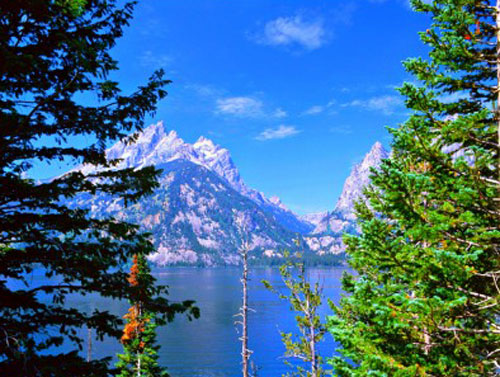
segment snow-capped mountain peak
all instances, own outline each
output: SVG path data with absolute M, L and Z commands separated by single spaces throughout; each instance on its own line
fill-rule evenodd
M 353 218 L 353 214 L 354 202 L 362 196 L 362 192 L 365 186 L 370 183 L 371 168 L 377 168 L 381 165 L 382 160 L 389 157 L 388 152 L 383 147 L 381 143 L 377 141 L 359 164 L 355 165 L 345 183 L 341 195 L 338 200 L 336 205 L 334 211 L 344 214 L 347 218 Z
M 147 127 L 138 135 L 134 143 L 127 143 L 120 141 L 107 150 L 106 154 L 108 159 L 122 159 L 117 168 L 140 167 L 150 165 L 154 165 L 174 160 L 178 158 L 185 158 L 191 160 L 194 154 L 192 146 L 186 143 L 179 137 L 175 131 L 166 132 L 162 121 Z
M 300 220 L 278 200 L 271 201 L 260 192 L 249 187 L 243 181 L 237 168 L 232 159 L 229 151 L 216 144 L 211 140 L 202 136 L 193 144 L 187 143 L 173 130 L 166 132 L 164 122 L 160 121 L 145 128 L 138 134 L 135 143 L 127 143 L 120 141 L 107 150 L 107 159 L 121 159 L 116 168 L 140 168 L 146 166 L 163 164 L 178 160 L 185 160 L 200 165 L 213 172 L 226 181 L 231 187 L 244 196 L 252 200 L 261 207 L 274 215 L 280 221 L 294 231 L 306 232 L 310 225 Z M 90 173 L 96 170 L 96 166 L 81 166 L 76 168 L 84 173 Z
M 273 204 L 277 206 L 285 211 L 289 211 L 288 207 L 286 207 L 286 205 L 282 203 L 281 199 L 277 196 L 273 196 L 269 198 L 269 201 Z

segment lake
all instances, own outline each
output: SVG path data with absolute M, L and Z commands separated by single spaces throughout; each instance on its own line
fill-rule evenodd
M 241 376 L 241 361 L 238 328 L 234 323 L 236 314 L 241 304 L 241 287 L 240 278 L 241 270 L 237 268 L 167 268 L 153 270 L 160 284 L 170 286 L 170 299 L 177 300 L 194 299 L 201 312 L 201 318 L 189 322 L 185 317 L 180 316 L 168 325 L 158 329 L 158 341 L 161 345 L 160 354 L 160 363 L 167 367 L 171 377 L 203 377 Z M 249 347 L 253 352 L 251 359 L 259 369 L 258 375 L 262 377 L 278 376 L 290 370 L 283 362 L 284 348 L 278 331 L 295 332 L 294 314 L 289 309 L 289 305 L 264 288 L 260 280 L 265 279 L 278 287 L 283 287 L 278 268 L 254 268 L 250 271 L 249 294 L 249 305 L 255 311 L 249 313 Z M 341 294 L 340 279 L 345 268 L 337 267 L 311 268 L 306 271 L 310 281 L 320 281 L 326 298 L 338 303 Z M 70 296 L 67 304 L 85 310 L 106 309 L 114 313 L 125 314 L 129 306 L 126 302 L 114 302 L 95 296 Z M 108 339 L 102 342 L 93 341 L 92 358 L 114 355 L 122 350 L 121 345 L 115 340 Z M 325 339 L 319 346 L 322 356 L 331 356 L 335 351 L 335 344 L 330 335 L 326 334 Z M 332 313 L 325 300 L 320 312 L 323 318 Z

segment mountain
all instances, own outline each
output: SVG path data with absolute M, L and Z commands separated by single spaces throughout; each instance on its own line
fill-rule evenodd
M 248 187 L 242 179 L 232 159 L 228 150 L 215 144 L 209 139 L 202 136 L 193 144 L 185 143 L 173 130 L 167 133 L 162 121 L 145 128 L 134 144 L 127 144 L 123 142 L 118 142 L 107 151 L 107 159 L 122 159 L 116 168 L 127 168 L 134 167 L 138 168 L 150 165 L 156 165 L 176 160 L 185 160 L 204 167 L 213 172 L 223 179 L 235 190 L 253 201 L 263 209 L 275 217 L 278 222 L 290 231 L 304 234 L 313 230 L 314 226 L 308 222 L 302 220 L 290 210 L 285 207 L 277 197 L 269 199 L 262 193 Z M 96 167 L 86 166 L 80 169 L 85 173 L 89 173 Z
M 163 170 L 160 180 L 160 186 L 153 194 L 126 208 L 121 201 L 107 196 L 82 195 L 74 200 L 73 205 L 90 209 L 93 217 L 111 216 L 140 224 L 146 230 L 152 233 L 157 252 L 149 257 L 158 264 L 193 264 L 198 265 L 239 264 L 239 256 L 237 252 L 244 240 L 249 242 L 253 259 L 277 257 L 284 247 L 292 251 L 298 248 L 292 240 L 297 237 L 297 232 L 306 232 L 314 229 L 311 224 L 300 219 L 275 197 L 268 199 L 261 193 L 246 186 L 232 160 L 228 150 L 220 147 L 207 138 L 201 137 L 193 144 L 185 143 L 174 131 L 166 132 L 160 121 L 146 128 L 131 145 L 120 141 L 107 150 L 107 159 L 119 159 L 118 168 L 137 168 L 153 165 Z M 85 165 L 76 168 L 87 174 L 99 169 L 94 166 Z
M 183 264 L 192 265 L 229 265 L 238 264 L 240 260 L 238 251 L 244 241 L 248 240 L 252 258 L 256 259 L 276 256 L 282 248 L 296 249 L 293 240 L 295 234 L 281 226 L 272 216 L 261 209 L 255 202 L 236 191 L 220 176 L 200 165 L 184 159 L 177 159 L 157 165 L 163 172 L 159 181 L 160 187 L 151 195 L 128 207 L 124 207 L 122 201 L 108 196 L 80 196 L 75 204 L 84 208 L 90 208 L 94 217 L 110 216 L 140 224 L 143 229 L 151 233 L 157 250 L 149 259 L 159 265 Z
M 333 211 L 325 213 L 297 216 L 284 205 L 278 197 L 267 198 L 264 194 L 247 186 L 241 177 L 228 150 L 217 145 L 205 137 L 201 137 L 193 144 L 184 142 L 174 130 L 167 133 L 161 121 L 144 129 L 137 137 L 134 143 L 118 142 L 107 150 L 107 158 L 119 160 L 116 168 L 140 168 L 151 164 L 162 169 L 159 188 L 151 195 L 128 207 L 119 200 L 103 195 L 81 195 L 73 200 L 72 205 L 90 209 L 92 216 L 111 216 L 140 224 L 144 230 L 151 232 L 157 252 L 149 257 L 157 264 L 218 265 L 238 264 L 240 260 L 238 252 L 244 242 L 249 241 L 251 260 L 269 261 L 280 257 L 283 249 L 298 251 L 294 239 L 301 236 L 306 255 L 339 255 L 345 250 L 341 238 L 343 232 L 356 232 L 355 217 L 353 213 L 353 203 L 362 194 L 362 187 L 369 182 L 370 167 L 379 167 L 380 161 L 388 155 L 380 143 L 376 143 L 360 164 L 356 165 L 345 182 L 342 193 Z M 75 169 L 87 174 L 100 168 L 83 164 Z
M 389 155 L 380 142 L 376 142 L 360 163 L 354 166 L 350 174 L 345 181 L 342 191 L 333 211 L 326 214 L 323 218 L 319 220 L 312 234 L 333 233 L 341 232 L 354 222 L 356 218 L 354 211 L 354 204 L 358 199 L 362 198 L 363 189 L 370 183 L 371 168 L 378 169 L 383 159 L 389 158 Z
M 371 168 L 378 168 L 380 165 L 382 160 L 388 158 L 389 155 L 380 142 L 376 142 L 372 147 L 368 154 L 364 158 L 361 163 L 355 165 L 345 182 L 340 196 L 334 209 L 334 212 L 340 214 L 345 218 L 350 220 L 354 220 L 355 216 L 353 212 L 354 208 L 354 202 L 361 198 L 364 187 L 370 183 Z
M 322 219 L 326 216 L 328 212 L 324 211 L 326 212 L 323 212 L 311 213 L 299 216 L 300 219 L 312 225 L 312 226 L 316 227 Z
M 370 183 L 371 168 L 377 169 L 380 165 L 383 159 L 388 158 L 389 154 L 383 147 L 381 143 L 376 142 L 360 163 L 354 166 L 350 174 L 345 181 L 342 192 L 335 206 L 334 210 L 325 214 L 320 218 L 315 218 L 315 228 L 310 235 L 305 236 L 304 239 L 311 250 L 319 254 L 330 253 L 342 253 L 345 247 L 342 241 L 342 234 L 346 232 L 349 233 L 354 233 L 358 232 L 354 210 L 354 203 L 362 197 L 363 188 Z

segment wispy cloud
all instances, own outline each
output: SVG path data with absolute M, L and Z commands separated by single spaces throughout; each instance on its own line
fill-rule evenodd
M 303 115 L 314 115 L 322 113 L 324 111 L 324 107 L 319 105 L 315 105 L 304 111 Z
M 273 117 L 280 119 L 280 118 L 284 118 L 288 116 L 288 113 L 284 110 L 281 108 L 276 108 L 272 114 Z
M 220 114 L 231 115 L 239 117 L 257 117 L 263 115 L 263 104 L 260 100 L 249 97 L 245 97 L 230 97 L 221 99 L 217 99 L 216 104 L 216 113 Z
M 386 115 L 390 115 L 397 111 L 403 105 L 403 101 L 400 96 L 386 95 L 374 97 L 364 100 L 357 99 L 347 103 L 340 105 L 343 107 L 356 107 L 365 109 L 373 111 L 377 111 L 381 112 Z
M 330 128 L 330 132 L 337 134 L 347 135 L 352 133 L 352 130 L 350 126 L 342 125 L 338 126 L 335 126 Z
M 251 96 L 238 96 L 236 97 L 228 97 L 216 99 L 215 104 L 216 108 L 214 113 L 221 115 L 228 115 L 243 118 L 265 118 L 269 119 L 273 118 L 278 119 L 286 118 L 288 114 L 285 110 L 280 107 L 274 108 L 264 104 L 261 100 Z M 208 90 L 205 88 L 198 88 L 203 94 Z M 213 93 L 209 90 L 207 91 L 211 93 Z
M 335 100 L 331 100 L 325 105 L 314 105 L 309 108 L 302 113 L 302 115 L 316 115 L 322 113 L 327 110 L 331 108 L 336 102 Z
M 144 67 L 163 68 L 170 64 L 172 62 L 172 58 L 165 54 L 157 54 L 150 50 L 146 50 L 139 58 L 140 65 Z
M 302 132 L 294 126 L 281 125 L 275 128 L 267 128 L 254 138 L 261 141 L 277 139 L 281 139 L 293 136 Z
M 273 46 L 281 46 L 298 45 L 308 50 L 314 50 L 323 46 L 326 42 L 326 38 L 327 34 L 325 30 L 321 19 L 305 20 L 302 16 L 298 15 L 293 17 L 280 17 L 265 24 L 263 32 L 255 39 L 260 43 Z
M 459 101 L 459 100 L 467 98 L 467 96 L 465 92 L 456 92 L 452 93 L 439 96 L 438 99 L 443 102 L 446 103 L 450 103 Z
M 411 9 L 412 8 L 410 0 L 399 0 L 398 2 L 402 5 L 408 7 L 406 8 Z M 384 3 L 388 2 L 388 0 L 368 0 L 372 3 Z M 423 2 L 428 4 L 432 2 L 432 0 L 423 0 Z
M 218 88 L 211 85 L 193 83 L 185 85 L 186 88 L 193 91 L 198 95 L 202 97 L 213 97 L 221 95 L 223 92 L 222 90 Z

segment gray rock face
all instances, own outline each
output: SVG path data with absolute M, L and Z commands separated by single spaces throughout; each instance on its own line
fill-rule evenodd
M 318 253 L 341 253 L 345 250 L 345 246 L 342 241 L 342 234 L 346 232 L 349 233 L 355 233 L 359 231 L 356 225 L 356 217 L 354 213 L 354 204 L 357 200 L 361 199 L 364 187 L 370 183 L 371 168 L 377 169 L 380 165 L 382 160 L 389 157 L 388 153 L 379 142 L 376 142 L 369 152 L 359 164 L 355 165 L 350 174 L 345 181 L 342 192 L 333 211 L 325 213 L 323 217 L 316 219 L 315 228 L 311 234 L 305 237 L 305 241 L 312 250 Z
M 144 129 L 133 144 L 118 142 L 107 151 L 107 159 L 121 159 L 117 168 L 139 168 L 150 165 L 163 169 L 159 187 L 153 194 L 126 208 L 121 201 L 104 196 L 81 196 L 75 199 L 74 205 L 89 208 L 94 217 L 111 216 L 140 224 L 142 228 L 152 233 L 157 252 L 150 256 L 151 260 L 160 265 L 169 264 L 207 265 L 240 263 L 238 252 L 244 240 L 249 242 L 253 259 L 266 258 L 277 255 L 284 248 L 294 251 L 297 228 L 307 232 L 313 228 L 310 224 L 300 220 L 275 197 L 268 199 L 261 193 L 246 186 L 231 158 L 229 151 L 215 144 L 207 138 L 201 137 L 193 144 L 186 143 L 173 131 L 165 132 L 164 125 L 160 122 Z M 76 169 L 89 174 L 99 168 L 93 166 L 81 166 Z
M 352 170 L 351 173 L 344 183 L 343 189 L 341 194 L 333 211 L 340 214 L 345 218 L 349 220 L 354 220 L 355 216 L 353 212 L 355 202 L 362 197 L 362 191 L 370 182 L 371 168 L 377 169 L 380 165 L 382 160 L 388 158 L 389 154 L 385 150 L 380 142 L 376 142 L 372 147 L 369 153 L 364 158 L 361 163 L 357 164 Z
M 107 151 L 107 159 L 122 159 L 117 168 L 143 167 L 150 165 L 156 165 L 177 160 L 185 160 L 204 167 L 213 172 L 223 179 L 234 189 L 241 194 L 252 200 L 276 219 L 281 224 L 289 230 L 303 234 L 310 232 L 315 227 L 308 222 L 302 220 L 290 210 L 285 207 L 277 197 L 270 199 L 266 198 L 264 194 L 247 186 L 242 179 L 232 159 L 228 150 L 215 144 L 209 139 L 202 136 L 193 144 L 186 143 L 179 137 L 175 131 L 166 132 L 162 121 L 145 128 L 134 143 L 128 145 L 122 142 L 118 142 Z M 95 166 L 84 166 L 77 168 L 86 174 L 95 170 Z
M 376 143 L 360 164 L 356 165 L 345 182 L 341 196 L 332 212 L 306 215 L 299 218 L 276 197 L 267 198 L 264 194 L 247 186 L 244 182 L 227 149 L 221 147 L 202 136 L 193 144 L 185 143 L 174 130 L 167 133 L 161 121 L 146 128 L 131 145 L 119 141 L 107 151 L 107 159 L 121 159 L 117 168 L 138 168 L 153 165 L 163 169 L 159 188 L 150 196 L 127 208 L 119 200 L 104 196 L 81 196 L 74 199 L 73 205 L 89 208 L 94 216 L 111 216 L 141 224 L 142 228 L 152 233 L 157 252 L 149 257 L 157 264 L 179 264 L 198 265 L 237 264 L 241 261 L 237 252 L 244 240 L 248 240 L 252 250 L 251 259 L 279 258 L 284 247 L 292 251 L 297 248 L 293 240 L 300 233 L 307 252 L 320 255 L 341 253 L 345 250 L 341 240 L 342 232 L 356 232 L 353 204 L 361 195 L 363 186 L 369 183 L 370 168 L 379 166 L 382 159 L 389 156 L 380 143 Z M 81 166 L 76 169 L 89 174 L 99 168 L 94 166 Z
M 311 224 L 315 227 L 316 227 L 327 214 L 329 212 L 324 212 L 312 213 L 299 216 L 300 219 Z

